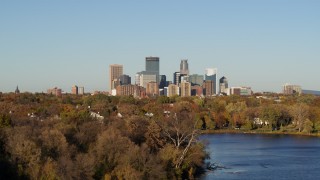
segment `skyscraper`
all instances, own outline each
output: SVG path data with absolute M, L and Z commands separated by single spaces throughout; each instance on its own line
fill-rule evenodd
M 173 84 L 179 85 L 179 84 L 181 81 L 180 77 L 180 75 L 181 77 L 180 72 L 175 72 L 173 75 Z
M 131 77 L 128 75 L 123 74 L 123 76 L 122 74 L 119 78 L 121 86 L 122 85 L 127 85 L 131 84 Z
M 75 85 L 72 87 L 71 94 L 78 95 L 78 86 Z
M 189 75 L 188 60 L 186 59 L 182 60 L 181 59 L 180 68 L 180 74 L 183 75 Z
M 204 78 L 204 76 L 203 75 L 193 74 L 194 75 L 190 75 L 190 82 L 192 86 L 197 85 L 202 86 Z
M 191 84 L 188 82 L 181 82 L 181 97 L 191 96 Z
M 159 72 L 160 74 L 159 61 L 159 57 L 153 57 L 149 56 L 151 57 L 146 57 L 146 69 L 145 69 L 147 73 L 154 74 L 156 75 L 156 80 L 157 78 L 156 82 L 159 83 L 159 74 L 160 76 Z
M 159 88 L 162 89 L 163 89 L 163 88 L 168 86 L 166 79 L 166 75 L 160 75 L 160 79 Z
M 109 66 L 109 78 L 110 78 L 109 80 L 110 90 L 117 88 L 113 85 L 115 84 L 114 81 L 118 81 L 119 78 L 122 74 L 123 76 L 123 65 L 115 64 L 113 64 Z
M 79 95 L 84 95 L 84 87 L 80 87 L 78 88 L 79 90 Z
M 217 69 L 215 68 L 207 68 L 206 70 L 205 79 L 206 81 L 210 80 L 214 84 L 212 93 L 215 94 L 217 94 L 216 86 L 217 82 Z
M 147 83 L 152 82 L 156 82 L 157 79 L 157 75 L 156 74 L 145 71 L 143 71 L 136 74 L 136 84 L 145 88 L 147 87 Z
M 226 90 L 228 89 L 228 82 L 227 78 L 223 76 L 224 77 L 220 78 L 219 83 L 219 93 L 221 94 L 222 93 L 227 94 Z
M 205 80 L 204 84 L 203 85 L 204 92 L 205 96 L 213 96 L 215 94 L 214 91 L 215 87 L 215 83 L 211 80 Z
M 155 82 L 149 82 L 148 84 L 147 82 L 146 93 L 148 96 L 155 96 L 159 94 L 159 88 L 157 83 Z
M 174 84 L 170 84 L 168 87 L 167 92 L 168 90 L 167 95 L 168 97 L 175 96 L 175 95 L 179 95 L 179 86 Z

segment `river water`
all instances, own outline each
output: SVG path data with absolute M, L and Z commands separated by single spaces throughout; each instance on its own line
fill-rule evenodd
M 242 179 L 246 180 L 253 179 L 270 179 L 279 180 L 277 179 L 302 180 L 309 179 L 311 180 L 320 179 L 320 138 L 313 137 L 282 135 L 266 135 L 244 134 L 212 134 L 208 135 L 202 135 L 201 138 L 207 145 L 207 150 L 210 154 L 211 159 L 209 161 L 225 167 L 211 172 L 207 172 L 201 179 L 207 180 L 208 179 Z

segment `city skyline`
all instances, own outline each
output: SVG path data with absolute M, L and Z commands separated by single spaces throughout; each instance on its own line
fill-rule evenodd
M 218 79 L 225 75 L 228 79 L 231 86 L 251 86 L 254 92 L 265 91 L 281 92 L 285 83 L 301 85 L 303 89 L 320 90 L 320 81 L 317 77 L 319 73 L 320 42 L 319 1 L 307 0 L 278 1 L 274 0 L 257 2 L 252 0 L 236 1 L 204 1 L 200 2 L 184 1 L 166 1 L 158 2 L 140 1 L 106 2 L 100 1 L 96 3 L 81 1 L 65 1 L 45 2 L 32 0 L 27 2 L 22 1 L 18 2 L 4 1 L 0 2 L 0 22 L 3 26 L 0 30 L 0 92 L 13 92 L 18 84 L 20 92 L 46 92 L 47 88 L 58 87 L 65 91 L 69 92 L 74 84 L 83 85 L 88 93 L 97 90 L 108 91 L 108 65 L 113 64 L 122 64 L 124 68 L 123 73 L 134 77 L 135 73 L 144 69 L 144 57 L 153 56 L 160 58 L 160 74 L 167 74 L 167 80 L 173 80 L 172 74 L 179 71 L 180 60 L 187 59 L 190 73 L 203 75 L 205 68 L 211 67 L 218 68 Z

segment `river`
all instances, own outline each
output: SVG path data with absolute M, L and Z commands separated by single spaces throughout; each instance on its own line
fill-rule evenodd
M 205 180 L 210 179 L 246 179 L 272 179 L 279 180 L 277 179 L 303 180 L 308 179 L 312 180 L 316 179 L 320 179 L 320 138 L 316 137 L 282 135 L 267 135 L 245 134 L 211 134 L 209 135 L 202 135 L 201 138 L 207 145 L 207 150 L 210 154 L 211 159 L 209 161 L 224 167 L 224 168 L 209 172 L 206 173 L 201 179 Z

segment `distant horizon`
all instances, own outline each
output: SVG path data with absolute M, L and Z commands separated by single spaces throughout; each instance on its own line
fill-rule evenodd
M 77 1 L 66 1 L 62 0 L 52 1 L 32 0 L 28 1 L 0 1 L 0 21 L 1 25 L 0 34 L 0 92 L 13 92 L 18 84 L 20 92 L 46 92 L 48 88 L 58 87 L 66 92 L 70 92 L 73 85 L 84 86 L 85 92 L 102 91 L 108 91 L 108 65 L 113 64 L 122 64 L 124 68 L 124 73 L 134 78 L 135 73 L 145 70 L 145 57 L 155 56 L 160 58 L 160 75 L 166 75 L 168 80 L 172 80 L 172 74 L 179 70 L 180 60 L 188 59 L 190 74 L 205 74 L 205 68 L 218 68 L 217 78 L 224 76 L 228 78 L 230 86 L 250 86 L 255 93 L 265 91 L 279 93 L 285 83 L 298 85 L 307 90 L 320 90 L 319 68 L 320 64 L 320 19 L 320 1 L 314 0 L 280 0 L 257 1 L 253 0 L 233 1 L 204 0 L 200 2 L 195 2 L 190 0 L 170 1 L 166 0 L 157 2 L 144 0 L 136 2 L 126 0 L 117 2 L 101 1 L 90 2 L 81 0 Z

